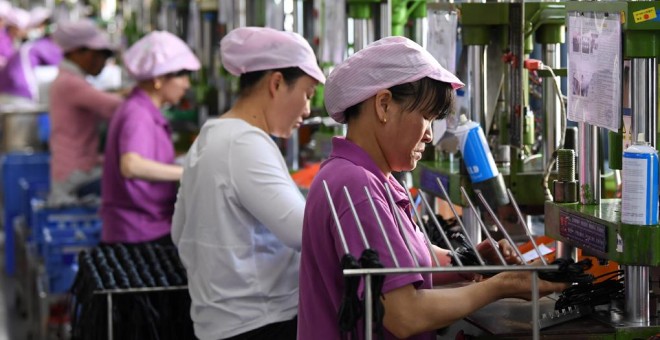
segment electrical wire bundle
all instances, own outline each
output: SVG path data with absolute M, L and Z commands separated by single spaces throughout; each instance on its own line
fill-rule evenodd
M 189 314 L 190 300 L 187 289 L 165 290 L 170 287 L 179 287 L 187 283 L 186 274 L 175 247 L 149 244 L 131 245 L 116 244 L 99 246 L 87 251 L 83 251 L 78 255 L 79 270 L 72 288 L 72 339 L 108 339 L 108 291 L 112 291 L 112 321 L 114 338 L 125 340 L 140 339 L 194 339 L 194 334 Z M 145 292 L 145 288 L 152 289 Z
M 561 310 L 573 306 L 589 306 L 593 307 L 609 303 L 613 300 L 619 300 L 624 298 L 624 287 L 623 270 L 618 270 L 601 275 L 597 277 L 591 282 L 579 282 L 564 290 L 555 304 L 555 310 Z M 597 282 L 600 279 L 604 280 Z
M 591 259 L 586 258 L 575 263 L 573 259 L 567 259 L 559 258 L 550 263 L 553 265 L 559 265 L 559 269 L 556 271 L 549 271 L 539 272 L 539 278 L 547 281 L 558 282 L 590 284 L 594 281 L 594 276 L 585 272 L 592 267 L 592 263 Z

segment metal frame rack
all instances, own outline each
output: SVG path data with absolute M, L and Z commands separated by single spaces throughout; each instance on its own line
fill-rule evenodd
M 365 296 L 365 340 L 372 340 L 372 332 L 366 331 L 371 329 L 372 311 L 372 303 L 373 295 L 371 289 L 371 283 L 372 275 L 379 275 L 419 273 L 463 272 L 468 273 L 486 273 L 496 271 L 532 271 L 532 304 L 531 308 L 532 316 L 532 338 L 536 340 L 540 339 L 540 328 L 539 319 L 540 309 L 539 305 L 538 276 L 538 272 L 545 271 L 555 271 L 559 269 L 559 265 L 545 265 L 541 266 L 482 266 L 460 267 L 444 267 L 440 268 L 436 267 L 422 268 L 394 268 L 372 269 L 347 269 L 343 271 L 344 275 L 349 276 L 364 276 Z
M 102 295 L 106 295 L 107 309 L 108 340 L 113 340 L 114 336 L 113 323 L 114 323 L 113 316 L 113 295 L 129 294 L 146 293 L 150 293 L 170 291 L 179 291 L 188 289 L 187 284 L 182 286 L 161 287 L 149 288 L 138 288 L 120 289 L 116 289 L 97 291 L 92 294 L 99 296 Z

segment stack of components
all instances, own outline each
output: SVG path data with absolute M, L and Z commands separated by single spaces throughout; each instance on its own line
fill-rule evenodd
M 117 244 L 100 246 L 80 253 L 78 259 L 79 271 L 73 286 L 72 337 L 76 339 L 101 339 L 110 337 L 125 339 L 182 339 L 195 338 L 189 313 L 190 301 L 186 285 L 188 279 L 175 247 L 148 244 L 132 245 Z M 108 316 L 109 303 L 112 315 Z

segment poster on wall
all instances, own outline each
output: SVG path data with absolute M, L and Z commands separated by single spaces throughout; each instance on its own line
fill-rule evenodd
M 568 12 L 568 119 L 577 122 L 584 122 L 615 131 L 619 130 L 621 122 L 621 80 L 622 58 L 622 44 L 620 15 L 597 12 Z

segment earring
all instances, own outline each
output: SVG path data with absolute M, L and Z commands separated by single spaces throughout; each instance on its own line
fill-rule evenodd
M 387 121 L 387 119 L 385 118 L 383 118 L 382 122 L 384 125 Z
M 155 82 L 154 84 L 154 88 L 157 90 L 159 90 L 162 86 L 163 85 L 159 82 Z

